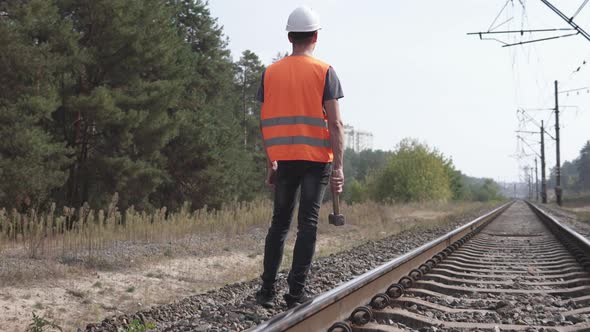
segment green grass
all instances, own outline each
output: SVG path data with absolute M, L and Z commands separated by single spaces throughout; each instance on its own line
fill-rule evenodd
M 122 331 L 127 332 L 142 332 L 154 329 L 156 327 L 153 323 L 149 322 L 145 323 L 145 324 L 140 322 L 139 320 L 134 320 L 129 324 L 127 328 Z
M 52 331 L 58 330 L 59 331 L 63 331 L 63 329 L 58 325 L 42 317 L 37 316 L 35 312 L 32 313 L 33 317 L 32 318 L 33 322 L 28 326 L 27 331 L 28 332 L 40 332 L 49 331 L 48 328 Z

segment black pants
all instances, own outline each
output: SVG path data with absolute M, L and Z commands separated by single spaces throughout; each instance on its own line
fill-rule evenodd
M 273 217 L 265 242 L 264 271 L 262 275 L 263 287 L 269 288 L 274 286 L 276 276 L 282 260 L 285 240 L 288 233 L 293 215 L 297 190 L 301 186 L 298 216 L 298 230 L 293 255 L 292 267 L 288 277 L 288 282 L 291 294 L 298 294 L 303 291 L 307 275 L 309 271 L 315 250 L 317 227 L 319 212 L 325 189 L 329 180 L 331 169 L 331 163 L 325 163 L 306 161 L 279 161 L 275 181 L 275 191 Z

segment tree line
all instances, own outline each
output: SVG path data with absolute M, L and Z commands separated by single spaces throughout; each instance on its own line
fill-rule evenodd
M 246 50 L 239 61 L 233 62 L 221 27 L 211 15 L 206 2 L 201 0 L 0 0 L 0 158 L 0 206 L 26 209 L 54 202 L 60 205 L 80 207 L 85 201 L 94 206 L 106 206 L 114 192 L 119 193 L 119 203 L 122 209 L 132 205 L 139 209 L 164 206 L 174 209 L 184 202 L 190 202 L 196 209 L 204 206 L 217 207 L 230 200 L 246 200 L 261 192 L 264 167 L 262 146 L 258 133 L 256 91 L 264 67 L 256 54 Z
M 574 160 L 564 162 L 561 168 L 561 187 L 565 190 L 576 192 L 578 193 L 588 191 L 590 190 L 590 141 L 587 141 L 581 149 L 578 156 Z M 551 168 L 550 177 L 548 183 L 549 187 L 554 187 L 556 182 L 556 168 Z

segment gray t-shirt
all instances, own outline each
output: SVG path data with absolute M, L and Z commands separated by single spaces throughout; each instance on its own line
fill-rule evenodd
M 323 97 L 323 101 L 343 98 L 344 97 L 341 85 L 338 77 L 335 71 L 332 67 L 329 67 L 326 76 Z M 264 102 L 264 78 L 265 72 L 263 72 L 260 85 L 257 94 L 257 100 L 260 102 Z

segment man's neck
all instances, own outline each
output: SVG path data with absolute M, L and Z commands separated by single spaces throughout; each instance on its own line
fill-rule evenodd
M 292 54 L 290 55 L 297 56 L 313 56 L 313 47 L 308 46 L 300 47 L 294 45 L 292 50 Z

